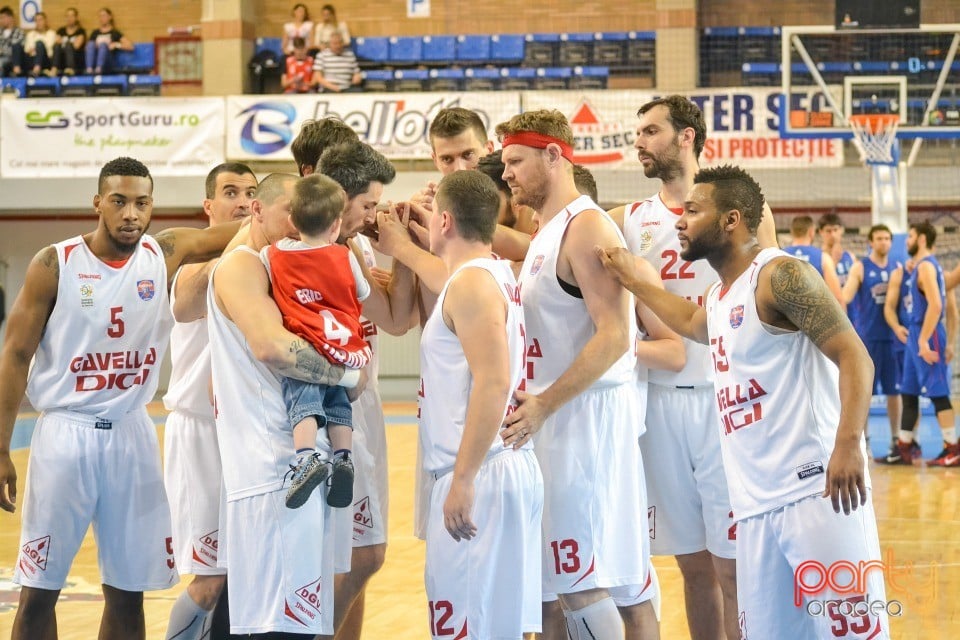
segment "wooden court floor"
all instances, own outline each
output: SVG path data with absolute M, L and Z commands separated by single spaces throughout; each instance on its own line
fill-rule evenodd
M 960 638 L 960 603 L 956 596 L 960 582 L 960 469 L 894 468 L 872 465 L 874 497 L 884 558 L 895 570 L 887 585 L 887 599 L 901 601 L 904 615 L 891 620 L 892 638 L 906 640 L 942 640 Z M 429 638 L 422 576 L 424 545 L 412 536 L 413 478 L 416 434 L 412 404 L 391 403 L 387 406 L 390 479 L 389 542 L 385 567 L 373 579 L 368 590 L 364 637 L 369 639 L 418 640 Z M 102 605 L 92 533 L 87 535 L 58 606 L 59 637 L 64 640 L 86 640 L 95 637 Z M 0 639 L 10 635 L 17 598 L 16 587 L 10 581 L 18 547 L 19 515 L 0 514 Z M 688 640 L 679 571 L 671 558 L 656 558 L 656 564 L 663 593 L 662 639 Z M 148 639 L 163 639 L 168 611 L 186 582 L 169 591 L 148 593 L 145 598 Z M 14 461 L 22 482 L 26 474 L 27 449 L 14 451 Z

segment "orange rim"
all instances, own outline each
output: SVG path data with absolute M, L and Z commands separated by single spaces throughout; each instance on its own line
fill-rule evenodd
M 849 117 L 849 121 L 857 124 L 862 129 L 874 134 L 895 125 L 899 124 L 900 115 L 896 114 L 854 114 Z

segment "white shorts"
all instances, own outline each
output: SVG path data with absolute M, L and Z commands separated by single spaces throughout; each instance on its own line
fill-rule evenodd
M 543 482 L 536 458 L 532 451 L 505 450 L 496 454 L 481 466 L 474 484 L 475 490 L 472 518 L 477 528 L 477 535 L 469 541 L 456 542 L 444 526 L 443 507 L 449 492 L 453 475 L 450 471 L 438 479 L 432 492 L 427 529 L 425 576 L 431 636 L 436 639 L 451 637 L 485 640 L 518 640 L 526 632 L 541 632 L 541 552 L 539 539 L 543 501 Z
M 654 566 L 651 562 L 648 566 L 648 573 L 647 578 L 643 584 L 612 587 L 608 589 L 610 595 L 617 607 L 631 607 L 651 600 L 658 622 L 660 619 L 661 595 L 658 577 Z
M 156 428 L 144 409 L 112 422 L 68 411 L 45 412 L 39 418 L 31 440 L 19 553 L 13 581 L 24 586 L 58 591 L 64 586 L 70 567 L 91 522 L 95 532 L 102 583 L 119 589 L 134 592 L 167 589 L 178 582 L 172 546 L 169 507 L 163 487 Z
M 647 430 L 640 440 L 645 465 L 648 502 L 648 520 L 651 554 L 656 555 L 680 555 L 707 550 L 715 556 L 731 559 L 736 557 L 736 524 L 733 519 L 720 448 L 719 420 L 713 386 L 684 389 L 649 384 L 646 420 Z
M 354 547 L 360 547 L 385 544 L 387 540 L 388 492 L 388 473 L 385 424 L 381 399 L 376 388 L 366 390 L 352 406 L 354 415 L 354 455 L 355 475 L 352 532 L 352 543 Z
M 591 589 L 646 583 L 649 560 L 649 542 L 645 532 L 646 497 L 643 479 L 643 462 L 637 439 L 642 422 L 636 388 L 632 383 L 615 387 L 589 391 L 577 396 L 548 418 L 535 437 L 535 449 L 544 478 L 545 498 L 543 521 L 543 590 L 545 594 L 565 594 Z
M 333 635 L 334 580 L 333 555 L 335 535 L 329 516 L 331 509 L 317 496 L 313 496 L 299 509 L 285 508 L 286 489 L 227 502 L 226 538 L 229 551 L 228 591 L 231 634 L 255 634 L 273 632 Z
M 811 496 L 776 510 L 739 521 L 737 575 L 741 636 L 744 640 L 762 640 L 766 638 L 789 638 L 793 640 L 831 639 L 835 638 L 890 639 L 886 610 L 878 606 L 875 611 L 868 611 L 868 604 L 886 601 L 883 570 L 879 567 L 880 551 L 872 500 L 849 515 L 835 513 L 829 498 Z M 851 593 L 839 594 L 827 586 L 823 592 L 816 588 L 838 561 L 855 565 L 876 560 L 876 568 L 864 572 L 867 596 Z M 836 573 L 833 584 L 843 589 L 853 581 L 853 573 L 841 568 Z M 810 589 L 799 589 L 795 571 L 802 565 L 800 584 L 809 585 Z M 859 600 L 863 616 L 851 611 Z
M 218 567 L 219 515 L 222 481 L 222 473 L 215 421 L 201 418 L 190 414 L 175 411 L 167 417 L 164 438 L 164 482 L 170 505 L 173 534 L 173 547 L 178 570 L 181 574 L 204 575 L 223 575 L 225 570 Z
M 423 454 L 422 445 L 418 432 L 416 447 L 416 460 L 414 474 L 414 536 L 421 540 L 426 540 L 427 524 L 430 505 L 430 499 L 435 481 L 432 475 L 423 469 Z

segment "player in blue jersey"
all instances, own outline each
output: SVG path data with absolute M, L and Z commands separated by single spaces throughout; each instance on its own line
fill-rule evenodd
M 879 461 L 889 464 L 910 464 L 920 456 L 920 448 L 914 437 L 914 429 L 919 412 L 919 395 L 929 397 L 934 406 L 944 441 L 944 449 L 938 456 L 927 463 L 932 466 L 960 466 L 960 450 L 954 425 L 954 413 L 950 399 L 950 361 L 954 349 L 947 339 L 945 323 L 946 291 L 943 272 L 932 251 L 936 238 L 936 229 L 928 222 L 911 224 L 907 239 L 907 250 L 916 265 L 908 279 L 908 291 L 904 301 L 908 312 L 903 369 L 900 388 L 903 399 L 903 408 L 897 450 Z M 899 325 L 892 328 L 903 341 L 904 326 Z
M 839 281 L 840 288 L 842 289 L 856 260 L 855 256 L 850 252 L 845 250 L 842 245 L 842 241 L 844 233 L 844 226 L 839 216 L 834 213 L 828 213 L 820 216 L 818 223 L 818 233 L 820 237 L 822 250 L 831 258 L 835 265 L 836 274 Z M 857 309 L 855 305 L 848 305 L 846 309 L 849 318 L 856 327 Z
M 902 360 L 902 349 L 896 348 L 901 344 L 886 321 L 884 314 L 884 308 L 892 273 L 903 265 L 888 258 L 892 243 L 892 233 L 886 225 L 880 224 L 872 227 L 867 235 L 871 253 L 861 261 L 854 262 L 842 291 L 845 304 L 857 307 L 858 311 L 856 330 L 871 356 L 875 367 L 873 393 L 886 396 L 891 438 L 896 439 L 901 413 L 901 401 L 899 388 Z
M 810 263 L 824 279 L 829 290 L 842 304 L 841 286 L 836 274 L 836 269 L 832 258 L 828 253 L 813 245 L 814 231 L 814 224 L 811 216 L 796 216 L 791 223 L 791 231 L 792 241 L 790 246 L 782 249 L 789 254 Z

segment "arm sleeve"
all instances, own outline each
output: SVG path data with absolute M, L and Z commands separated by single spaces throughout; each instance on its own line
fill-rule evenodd
M 363 302 L 370 294 L 370 285 L 364 276 L 361 268 L 352 250 L 348 255 L 350 266 L 356 285 L 358 301 Z

